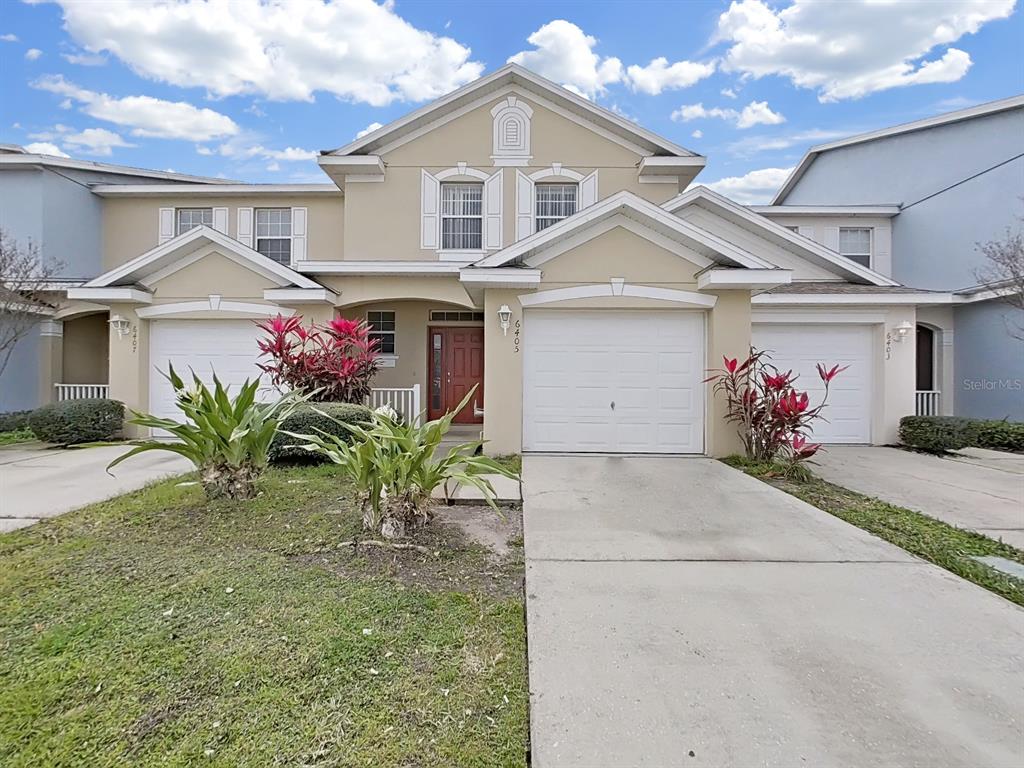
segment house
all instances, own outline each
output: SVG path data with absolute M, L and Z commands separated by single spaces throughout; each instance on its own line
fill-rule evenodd
M 1007 304 L 1000 294 L 1012 289 L 980 284 L 979 272 L 986 264 L 978 245 L 1005 238 L 1008 229 L 1020 231 L 1024 226 L 1024 96 L 1018 96 L 813 147 L 801 160 L 770 205 L 756 210 L 907 285 L 951 294 L 947 302 L 918 308 L 916 330 L 918 411 L 984 418 L 1024 420 L 1024 312 Z
M 109 353 L 109 393 L 132 408 L 173 415 L 173 393 L 161 374 L 169 363 L 236 384 L 257 372 L 254 321 L 281 313 L 323 322 L 336 315 L 368 320 L 384 354 L 373 402 L 392 402 L 407 413 L 423 408 L 431 418 L 455 406 L 474 385 L 478 393 L 456 421 L 480 425 L 490 453 L 578 451 L 725 455 L 738 449 L 738 439 L 703 379 L 725 357 L 744 357 L 751 343 L 773 350 L 780 367 L 795 369 L 811 392 L 821 391 L 814 367 L 818 361 L 851 366 L 834 384 L 828 422 L 815 435 L 829 442 L 886 443 L 895 440 L 899 418 L 915 411 L 915 329 L 918 307 L 949 300 L 947 294 L 902 287 L 881 258 L 867 263 L 693 183 L 706 159 L 515 65 L 509 65 L 338 149 L 321 153 L 326 184 L 96 184 L 90 191 L 102 204 L 102 274 L 67 292 L 66 316 L 96 312 L 109 322 L 108 339 L 90 341 L 97 355 Z M 858 212 L 884 230 L 895 209 L 874 206 Z
M 55 309 L 66 299 L 66 289 L 84 284 L 104 271 L 102 264 L 102 200 L 91 192 L 92 185 L 206 183 L 221 180 L 30 153 L 18 145 L 0 145 L 0 228 L 21 248 L 36 247 L 43 263 L 58 266 L 51 285 L 50 297 L 55 310 L 40 315 L 34 331 L 18 340 L 0 378 L 0 412 L 27 410 L 65 396 L 104 396 L 108 377 L 106 307 L 96 307 L 94 313 L 66 314 Z

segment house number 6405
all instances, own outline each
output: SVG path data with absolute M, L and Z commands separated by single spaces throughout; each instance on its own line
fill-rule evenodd
M 520 341 L 521 325 L 521 321 L 517 320 L 514 327 L 514 353 L 517 354 L 520 352 Z

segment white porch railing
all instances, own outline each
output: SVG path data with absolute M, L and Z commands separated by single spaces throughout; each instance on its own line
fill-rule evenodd
M 917 416 L 935 416 L 940 415 L 940 407 L 941 391 L 916 391 L 916 407 L 915 411 Z
M 405 421 L 414 421 L 418 419 L 421 411 L 420 384 L 407 388 L 375 388 L 371 390 L 369 401 L 369 407 L 376 408 L 387 405 L 396 411 Z
M 57 383 L 55 385 L 57 401 L 71 400 L 93 398 L 107 398 L 109 394 L 109 384 L 67 384 Z

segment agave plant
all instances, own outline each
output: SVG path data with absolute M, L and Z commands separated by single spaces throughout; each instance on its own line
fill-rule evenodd
M 400 537 L 432 520 L 433 492 L 439 487 L 449 488 L 451 483 L 472 486 L 480 490 L 487 504 L 496 509 L 494 488 L 486 475 L 494 473 L 517 480 L 515 473 L 486 456 L 476 455 L 484 441 L 473 441 L 454 446 L 445 455 L 437 456 L 440 443 L 450 429 L 453 419 L 468 403 L 475 392 L 475 387 L 457 408 L 443 417 L 420 425 L 401 422 L 397 417 L 382 410 L 374 411 L 371 425 L 342 424 L 352 435 L 351 439 L 325 433 L 318 435 L 292 435 L 306 441 L 305 448 L 319 453 L 340 467 L 359 493 L 364 529 L 378 531 L 386 538 Z
M 246 380 L 235 397 L 229 397 L 227 389 L 214 374 L 213 392 L 192 372 L 193 385 L 188 388 L 170 365 L 167 376 L 176 393 L 176 404 L 187 419 L 184 423 L 134 411 L 129 423 L 170 433 L 176 440 L 134 441 L 134 448 L 108 464 L 107 471 L 129 458 L 145 451 L 160 450 L 181 454 L 196 466 L 205 492 L 211 498 L 247 499 L 256 496 L 255 481 L 267 467 L 269 447 L 280 425 L 309 396 L 291 391 L 273 403 L 259 403 L 256 398 L 260 380 Z

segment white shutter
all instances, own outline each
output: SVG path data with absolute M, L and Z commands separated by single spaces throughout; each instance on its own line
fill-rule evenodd
M 308 233 L 307 214 L 307 207 L 293 207 L 291 210 L 291 220 L 292 244 L 291 261 L 292 265 L 307 259 L 307 237 Z
M 534 186 L 532 180 L 522 172 L 517 170 L 516 189 L 516 241 L 520 240 L 534 233 L 534 222 L 533 218 L 534 208 Z
M 581 180 L 579 186 L 580 209 L 586 208 L 596 203 L 598 195 L 598 173 L 595 169 L 595 171 Z
M 796 229 L 800 235 L 813 240 L 814 236 L 814 226 L 800 226 Z
M 437 178 L 422 169 L 421 176 L 421 248 L 435 250 L 439 249 L 439 221 L 440 183 Z
M 826 247 L 838 252 L 839 248 L 839 227 L 824 227 L 824 244 Z
M 163 243 L 171 239 L 175 236 L 175 208 L 159 208 L 158 243 Z
M 216 207 L 212 209 L 213 217 L 213 229 L 224 234 L 228 234 L 228 208 L 224 207 Z
M 503 171 L 499 170 L 485 181 L 483 193 L 484 217 L 484 248 L 489 249 L 501 249 L 503 237 L 502 228 Z
M 239 208 L 237 215 L 237 239 L 244 245 L 250 248 L 254 248 L 253 237 L 253 208 Z

